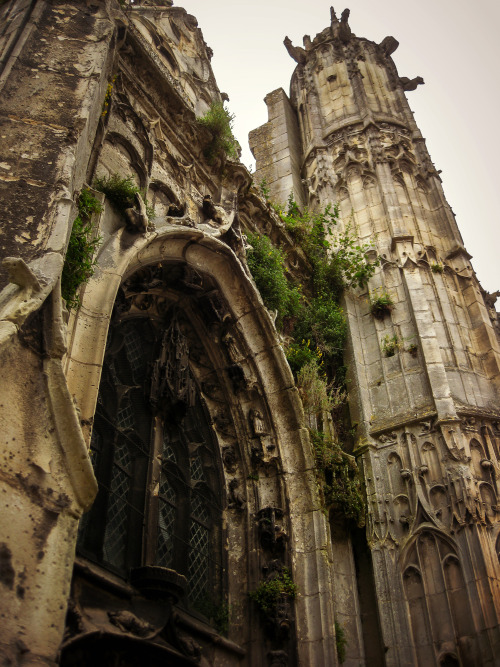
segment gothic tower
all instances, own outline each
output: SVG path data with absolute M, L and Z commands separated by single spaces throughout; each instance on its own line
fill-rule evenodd
M 347 9 L 338 20 L 332 7 L 331 24 L 313 39 L 305 35 L 303 48 L 294 46 L 287 37 L 284 44 L 297 65 L 291 80 L 289 99 L 281 88 L 266 96 L 270 121 L 249 135 L 257 165 L 255 180 L 267 179 L 271 200 L 285 202 L 292 191 L 297 202 L 315 211 L 338 201 L 344 225 L 350 225 L 362 242 L 370 242 L 381 263 L 367 290 L 350 291 L 344 300 L 349 324 L 348 364 L 351 419 L 357 428 L 356 456 L 363 464 L 368 502 L 367 538 L 372 557 L 378 612 L 387 665 L 494 665 L 498 659 L 499 577 L 500 530 L 497 479 L 500 469 L 500 352 L 494 299 L 480 287 L 434 166 L 405 96 L 424 80 L 399 76 L 391 56 L 399 44 L 392 36 L 378 44 L 352 34 Z
M 210 64 L 211 54 L 195 18 L 169 0 L 5 0 L 0 3 L 0 369 L 0 663 L 17 666 L 144 665 L 309 667 L 336 666 L 342 660 L 342 630 L 347 640 L 345 666 L 498 665 L 498 591 L 500 531 L 497 479 L 500 469 L 499 351 L 494 297 L 481 290 L 404 93 L 423 81 L 399 77 L 390 56 L 398 42 L 389 36 L 379 45 L 351 34 L 347 11 L 301 49 L 284 40 L 296 64 L 289 99 L 282 89 L 268 95 L 269 122 L 250 135 L 258 167 L 253 181 L 267 180 L 272 200 L 284 203 L 292 190 L 298 205 L 316 211 L 338 201 L 342 217 L 380 263 L 367 288 L 347 291 L 349 392 L 355 455 L 362 466 L 368 499 L 367 529 L 352 529 L 325 508 L 304 408 L 273 319 L 251 277 L 245 232 L 270 237 L 297 276 L 308 269 L 277 214 L 254 185 L 226 132 L 231 126 Z M 70 261 L 73 248 L 86 251 Z

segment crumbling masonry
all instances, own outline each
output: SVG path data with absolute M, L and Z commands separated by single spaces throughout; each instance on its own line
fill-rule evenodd
M 399 76 L 391 56 L 399 44 L 392 36 L 377 44 L 351 34 L 348 9 L 312 40 L 306 35 L 303 48 L 284 42 L 296 65 L 289 96 L 280 88 L 266 96 L 270 121 L 250 134 L 257 174 L 220 152 L 207 158 L 210 131 L 195 121 L 223 99 L 210 68 L 211 53 L 194 18 L 168 0 L 134 2 L 111 0 L 6 0 L 0 4 L 0 366 L 0 496 L 0 653 L 3 665 L 288 665 L 338 665 L 339 632 L 347 638 L 345 665 L 496 665 L 500 654 L 499 619 L 500 531 L 497 476 L 500 472 L 499 327 L 493 296 L 482 291 L 405 95 L 423 81 Z M 284 250 L 291 271 L 301 264 L 282 222 L 254 186 L 265 178 L 271 201 L 285 202 L 292 190 L 297 205 L 318 211 L 335 201 L 361 241 L 373 243 L 381 264 L 367 287 L 347 291 L 350 423 L 356 424 L 354 454 L 363 472 L 367 498 L 367 529 L 352 528 L 324 510 L 302 404 L 271 315 L 265 307 L 247 268 L 245 232 L 265 234 Z M 82 189 L 97 199 L 92 218 L 98 242 L 94 275 L 78 290 L 79 306 L 68 314 L 61 296 L 61 272 Z M 141 189 L 124 215 L 93 184 L 117 174 Z M 378 294 L 390 294 L 393 308 L 374 317 L 369 300 Z M 248 592 L 278 587 L 273 603 L 259 608 Z M 149 220 L 144 199 L 156 210 Z M 390 356 L 383 341 L 395 342 Z

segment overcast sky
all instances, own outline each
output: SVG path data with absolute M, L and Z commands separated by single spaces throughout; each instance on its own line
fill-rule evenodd
M 422 76 L 426 83 L 407 95 L 437 170 L 441 170 L 445 194 L 456 215 L 466 248 L 473 256 L 473 265 L 484 288 L 491 292 L 500 289 L 500 272 L 498 265 L 500 206 L 500 184 L 499 180 L 500 134 L 497 125 L 500 106 L 500 0 L 349 0 L 351 30 L 357 35 L 379 42 L 387 35 L 393 35 L 401 44 L 393 56 L 400 76 Z M 230 95 L 229 110 L 236 115 L 235 134 L 243 149 L 242 161 L 253 170 L 255 162 L 248 148 L 248 132 L 267 121 L 267 110 L 263 97 L 280 86 L 288 93 L 290 80 L 295 64 L 283 46 L 283 38 L 288 35 L 295 45 L 301 46 L 304 33 L 314 36 L 330 23 L 329 1 L 319 0 L 254 0 L 242 3 L 234 0 L 179 0 L 175 3 L 197 17 L 206 42 L 214 51 L 212 64 L 220 89 Z M 339 17 L 346 5 L 336 5 L 335 9 Z

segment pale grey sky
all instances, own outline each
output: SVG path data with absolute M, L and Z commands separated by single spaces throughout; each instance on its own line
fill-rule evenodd
M 393 58 L 401 76 L 422 76 L 426 83 L 407 95 L 437 169 L 441 169 L 445 194 L 455 213 L 468 251 L 473 255 L 473 265 L 484 288 L 491 292 L 500 289 L 500 272 L 497 259 L 499 241 L 500 191 L 498 159 L 500 155 L 500 134 L 496 127 L 500 106 L 500 83 L 498 71 L 500 64 L 500 0 L 349 0 L 346 5 L 335 5 L 338 16 L 347 5 L 351 8 L 350 25 L 355 34 L 379 42 L 387 35 L 393 36 L 401 43 Z M 242 162 L 254 169 L 254 160 L 248 148 L 248 132 L 267 121 L 267 110 L 262 98 L 274 89 L 283 87 L 288 94 L 290 78 L 296 63 L 288 56 L 282 42 L 287 34 L 296 45 L 302 46 L 303 34 L 315 35 L 328 25 L 330 20 L 328 0 L 254 0 L 247 2 L 224 0 L 179 0 L 175 3 L 197 17 L 205 39 L 214 52 L 212 64 L 220 89 L 229 94 L 229 110 L 236 115 L 235 133 L 243 149 Z

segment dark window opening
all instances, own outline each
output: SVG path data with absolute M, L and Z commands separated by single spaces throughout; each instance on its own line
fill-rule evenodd
M 99 489 L 93 508 L 82 518 L 77 549 L 82 555 L 126 579 L 134 567 L 153 565 L 173 569 L 188 580 L 187 605 L 202 612 L 205 608 L 220 604 L 222 575 L 221 552 L 221 479 L 216 445 L 208 416 L 189 365 L 189 336 L 194 335 L 189 321 L 172 306 L 162 317 L 127 313 L 123 316 L 115 314 L 108 338 L 91 442 L 91 455 Z

